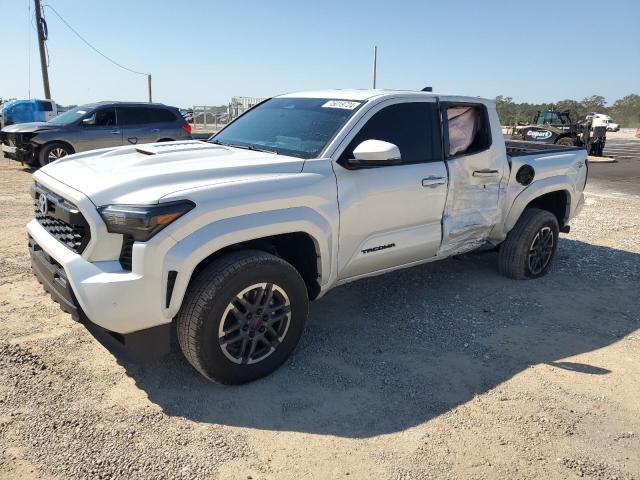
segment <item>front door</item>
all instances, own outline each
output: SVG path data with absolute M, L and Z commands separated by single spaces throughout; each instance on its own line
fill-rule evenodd
M 116 110 L 114 107 L 104 107 L 97 109 L 84 117 L 80 124 L 79 139 L 77 143 L 79 147 L 77 151 L 84 151 L 103 148 L 117 147 L 122 145 L 122 130 L 117 123 Z
M 435 255 L 441 242 L 441 223 L 447 188 L 447 172 L 443 161 L 439 120 L 435 98 L 389 100 L 368 112 L 345 140 L 346 147 L 334 167 L 337 179 L 340 223 L 338 263 L 339 280 L 346 279 L 399 266 L 422 261 Z M 353 156 L 353 150 L 362 142 L 370 139 L 386 141 L 396 145 L 400 149 L 401 163 L 373 168 L 352 168 L 345 162 Z

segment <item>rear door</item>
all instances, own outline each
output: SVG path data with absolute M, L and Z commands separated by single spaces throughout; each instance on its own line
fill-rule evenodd
M 177 119 L 176 115 L 166 108 L 157 107 L 133 106 L 124 106 L 119 108 L 123 122 L 125 144 L 139 144 L 156 142 L 160 140 L 176 140 L 176 124 Z
M 502 180 L 508 178 L 508 168 L 502 134 L 496 129 L 492 129 L 493 124 L 499 125 L 498 117 L 493 109 L 491 119 L 487 108 L 483 103 L 451 102 L 441 102 L 445 159 L 449 177 L 449 188 L 443 220 L 443 241 L 437 255 L 450 255 L 472 250 L 485 244 L 491 230 L 500 220 L 498 203 Z
M 122 145 L 122 130 L 118 124 L 115 107 L 100 107 L 85 116 L 79 124 L 77 135 L 78 139 L 75 145 L 77 152 L 103 148 L 108 148 Z
M 334 168 L 337 179 L 340 220 L 338 267 L 340 280 L 426 260 L 436 254 L 441 240 L 441 223 L 447 188 L 447 174 L 443 159 L 439 116 L 435 98 L 421 97 L 390 100 L 377 105 L 365 114 L 344 141 L 345 146 Z M 391 142 L 400 149 L 401 163 L 371 168 L 358 168 L 348 165 L 347 160 L 353 157 L 353 150 L 362 142 L 370 139 Z

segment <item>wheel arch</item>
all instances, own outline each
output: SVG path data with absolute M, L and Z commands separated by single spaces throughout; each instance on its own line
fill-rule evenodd
M 307 233 L 299 231 L 279 234 L 242 241 L 222 248 L 212 253 L 197 264 L 190 275 L 189 284 L 198 273 L 209 265 L 213 261 L 226 253 L 239 250 L 260 250 L 278 256 L 292 265 L 296 268 L 304 280 L 311 300 L 315 299 L 319 294 L 320 286 L 318 282 L 321 269 L 318 261 L 320 257 L 317 241 Z
M 524 190 L 515 200 L 507 216 L 505 223 L 505 234 L 509 232 L 514 226 L 526 208 L 534 207 L 549 211 L 555 215 L 561 230 L 568 222 L 571 214 L 572 196 L 572 187 L 568 178 L 552 177 L 542 181 L 537 186 L 535 182 L 532 186 Z
M 178 312 L 190 283 L 196 274 L 214 260 L 227 252 L 240 249 L 256 249 L 275 254 L 292 264 L 299 272 L 305 281 L 310 299 L 314 299 L 320 294 L 321 286 L 328 282 L 332 272 L 332 261 L 333 237 L 329 223 L 315 211 L 305 207 L 287 209 L 288 220 L 282 222 L 282 211 L 257 213 L 218 221 L 199 229 L 175 244 L 168 252 L 165 258 L 163 270 L 165 277 L 171 271 L 177 272 L 173 289 L 168 306 L 168 315 L 173 316 Z M 296 219 L 290 218 L 293 213 Z
M 525 207 L 525 209 L 532 207 L 548 211 L 555 216 L 561 229 L 562 229 L 567 222 L 571 204 L 569 191 L 565 190 L 557 190 L 545 193 L 531 200 Z
M 76 151 L 72 144 L 67 141 L 63 140 L 47 140 L 47 141 L 38 146 L 38 154 L 43 149 L 53 144 L 61 144 L 68 148 L 70 150 L 70 154 L 72 154 L 76 153 Z

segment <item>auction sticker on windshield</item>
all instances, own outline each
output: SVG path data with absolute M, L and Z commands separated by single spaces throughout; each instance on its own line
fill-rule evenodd
M 322 105 L 323 108 L 336 108 L 343 109 L 352 110 L 356 108 L 360 105 L 360 102 L 351 101 L 337 100 L 331 100 Z

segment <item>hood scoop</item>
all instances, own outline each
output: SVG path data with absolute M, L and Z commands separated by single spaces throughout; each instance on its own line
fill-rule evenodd
M 214 145 L 199 141 L 193 140 L 195 141 L 177 142 L 169 142 L 149 144 L 138 147 L 136 147 L 135 151 L 142 154 L 147 155 L 167 154 L 169 153 L 208 150 L 212 150 L 219 149 L 219 146 Z

